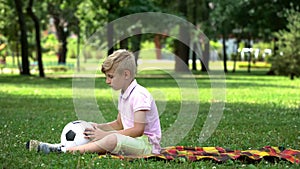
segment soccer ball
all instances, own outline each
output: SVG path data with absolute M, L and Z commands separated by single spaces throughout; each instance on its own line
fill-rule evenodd
M 89 123 L 85 121 L 79 120 L 78 121 L 74 121 L 67 124 L 63 129 L 61 136 L 61 145 L 67 148 L 70 147 L 82 145 L 87 143 L 91 140 L 84 138 L 85 135 L 82 133 L 84 132 L 86 128 L 93 128 L 92 124 Z

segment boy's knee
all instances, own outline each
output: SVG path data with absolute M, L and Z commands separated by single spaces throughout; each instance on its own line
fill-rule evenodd
M 117 142 L 117 138 L 116 134 L 109 134 L 111 135 L 107 135 L 107 136 L 103 138 L 106 140 L 107 144 L 116 144 Z
M 111 134 L 106 136 L 101 140 L 100 144 L 101 144 L 100 146 L 108 151 L 110 151 L 114 150 L 117 145 L 117 138 L 116 134 Z

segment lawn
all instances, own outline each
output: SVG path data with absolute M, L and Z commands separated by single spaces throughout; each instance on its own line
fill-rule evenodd
M 7 168 L 296 168 L 300 167 L 285 161 L 270 162 L 263 160 L 257 163 L 251 164 L 238 161 L 231 161 L 221 164 L 210 161 L 188 162 L 169 162 L 150 160 L 138 160 L 131 162 L 112 159 L 97 159 L 97 154 L 51 154 L 47 155 L 26 151 L 25 146 L 26 141 L 30 139 L 36 139 L 49 142 L 59 142 L 61 131 L 65 124 L 77 118 L 74 108 L 72 90 L 72 78 L 66 77 L 62 78 L 52 77 L 42 79 L 34 76 L 28 77 L 21 77 L 17 75 L 0 75 L 0 101 L 1 105 L 0 114 L 0 146 L 0 168 Z M 250 73 L 243 71 L 226 74 L 226 99 L 222 118 L 213 134 L 204 142 L 198 142 L 199 135 L 211 105 L 211 82 L 208 75 L 204 73 L 197 73 L 195 78 L 198 85 L 199 99 L 199 110 L 192 128 L 177 145 L 202 146 L 219 146 L 234 149 L 256 149 L 267 145 L 276 146 L 283 146 L 287 148 L 300 149 L 300 78 L 290 82 L 289 77 L 273 76 L 266 76 L 264 71 L 255 70 Z M 181 97 L 178 85 L 174 79 L 163 72 L 149 71 L 144 70 L 137 78 L 138 82 L 146 87 L 153 93 L 159 107 L 163 132 L 165 131 L 175 122 L 181 102 L 185 98 Z M 116 117 L 116 113 L 114 92 L 105 85 L 103 76 L 96 78 L 96 101 L 104 117 L 108 122 Z M 187 89 L 188 94 L 196 94 L 191 90 Z

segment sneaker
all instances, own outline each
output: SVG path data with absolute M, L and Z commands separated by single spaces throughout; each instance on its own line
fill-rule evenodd
M 26 148 L 30 151 L 34 151 L 39 152 L 40 150 L 39 149 L 39 145 L 42 143 L 36 140 L 31 140 L 26 143 Z
M 36 140 L 31 140 L 26 143 L 26 148 L 30 150 L 29 151 L 43 152 L 43 153 L 47 154 L 51 152 L 61 152 L 61 145 L 59 144 L 52 144 L 40 142 Z

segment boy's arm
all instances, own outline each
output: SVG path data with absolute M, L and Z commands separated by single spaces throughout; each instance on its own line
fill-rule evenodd
M 124 130 L 122 130 L 116 131 L 119 133 L 123 135 L 129 136 L 132 137 L 138 137 L 143 135 L 145 127 L 146 122 L 145 118 L 146 114 L 148 111 L 149 110 L 141 110 L 136 112 L 135 113 L 134 118 L 135 122 L 134 123 L 134 127 Z
M 117 119 L 111 122 L 106 123 L 102 124 L 96 124 L 96 127 L 105 131 L 120 130 L 124 129 L 123 128 L 122 122 L 121 121 L 120 114 L 118 114 Z
M 142 136 L 144 132 L 146 120 L 145 121 L 145 116 L 148 111 L 146 110 L 143 110 L 135 112 L 134 119 L 135 120 L 134 125 L 133 127 L 128 129 L 122 130 L 123 128 L 120 117 L 120 113 L 118 116 L 117 120 L 114 121 L 109 123 L 103 124 L 98 124 L 98 129 L 94 128 L 89 129 L 84 132 L 86 138 L 91 139 L 98 140 L 103 138 L 108 135 L 113 133 L 117 133 L 135 138 L 136 137 Z M 115 127 L 114 128 L 114 129 L 111 128 Z M 121 128 L 120 126 L 121 124 Z

